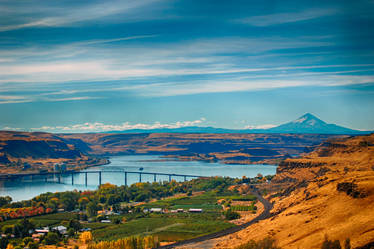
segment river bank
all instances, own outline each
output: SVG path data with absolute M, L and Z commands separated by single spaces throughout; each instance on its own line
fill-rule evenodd
M 8 167 L 2 166 L 1 170 L 0 171 L 0 180 L 13 179 L 19 177 L 24 177 L 31 176 L 37 174 L 50 173 L 57 172 L 52 168 L 54 167 L 50 167 L 42 165 L 38 165 L 38 167 L 36 167 L 29 169 L 25 169 L 20 167 L 16 168 L 9 166 Z M 107 158 L 101 158 L 98 160 L 93 161 L 95 162 L 88 162 L 87 164 L 73 165 L 66 165 L 66 170 L 63 171 L 65 173 L 71 173 L 80 171 L 88 168 L 110 164 L 110 160 Z M 11 169 L 10 172 L 6 172 L 7 168 Z M 61 171 L 58 171 L 58 173 L 61 173 Z
M 142 167 L 144 172 L 154 172 L 170 174 L 191 175 L 218 176 L 217 175 L 236 178 L 249 177 L 256 177 L 259 173 L 265 176 L 275 174 L 277 166 L 273 165 L 228 165 L 215 162 L 209 163 L 198 161 L 186 161 L 172 160 L 160 161 L 160 156 L 136 156 L 119 156 L 110 158 L 110 163 L 108 164 L 86 168 L 86 170 L 103 171 L 102 178 L 102 183 L 111 183 L 119 186 L 125 183 L 123 174 L 113 173 L 107 171 L 138 171 Z M 92 190 L 97 189 L 99 183 L 98 174 L 88 174 L 87 185 L 86 184 L 85 174 L 78 173 L 74 175 L 74 184 L 72 184 L 72 179 L 71 174 L 62 175 L 60 180 L 50 175 L 46 182 L 44 177 L 24 177 L 22 181 L 7 179 L 0 180 L 0 196 L 10 195 L 14 200 L 24 200 L 29 199 L 41 193 L 48 192 L 56 192 L 72 190 Z M 127 174 L 127 185 L 139 182 L 139 175 L 133 174 Z M 144 175 L 142 177 L 142 182 L 154 182 L 153 175 Z M 157 176 L 156 182 L 169 181 L 169 176 Z M 173 176 L 171 180 L 180 181 L 184 181 L 184 177 Z

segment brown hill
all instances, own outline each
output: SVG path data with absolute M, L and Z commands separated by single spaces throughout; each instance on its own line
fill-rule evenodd
M 78 134 L 56 134 L 37 132 L 22 132 L 0 131 L 0 167 L 0 173 L 13 173 L 20 172 L 25 169 L 24 164 L 32 164 L 30 169 L 51 169 L 53 164 L 57 162 L 65 162 L 72 167 L 102 164 L 108 161 L 101 159 L 97 161 L 96 156 L 133 155 L 139 154 L 148 155 L 161 155 L 182 160 L 218 161 L 230 164 L 234 163 L 245 164 L 261 163 L 276 164 L 288 157 L 310 151 L 322 142 L 331 137 L 343 137 L 339 136 L 312 134 L 235 134 L 165 133 L 109 134 L 100 133 Z
M 274 204 L 272 211 L 273 216 L 237 233 L 221 239 L 215 248 L 233 248 L 251 239 L 259 240 L 268 236 L 274 237 L 281 248 L 320 248 L 326 236 L 331 240 L 338 240 L 343 244 L 348 237 L 351 241 L 352 248 L 358 248 L 374 241 L 374 135 L 369 135 L 328 141 L 309 154 L 299 159 L 286 159 L 279 167 L 278 172 L 270 187 L 277 187 L 282 186 L 283 190 L 269 197 Z
M 140 134 L 59 134 L 59 136 L 70 142 L 72 140 L 83 141 L 88 145 L 90 154 L 97 155 L 114 155 L 149 154 L 167 155 L 170 157 L 175 157 L 182 160 L 191 160 L 220 161 L 226 163 L 241 163 L 245 164 L 258 163 L 276 163 L 292 155 L 298 155 L 311 150 L 327 139 L 337 136 L 316 134 L 207 134 L 195 133 L 191 134 L 185 133 L 144 133 Z M 81 144 L 76 144 L 77 148 L 87 152 L 87 147 L 81 148 Z
M 95 158 L 85 155 L 72 144 L 67 144 L 64 140 L 57 136 L 49 133 L 43 133 L 37 132 L 33 133 L 27 132 L 22 132 L 2 131 L 0 134 L 0 173 L 13 173 L 34 171 L 43 169 L 52 170 L 55 163 L 65 163 L 69 169 L 82 165 L 91 164 L 100 161 Z

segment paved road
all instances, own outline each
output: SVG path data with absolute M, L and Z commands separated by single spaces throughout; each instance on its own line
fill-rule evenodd
M 264 206 L 264 211 L 258 216 L 252 220 L 248 222 L 238 226 L 230 228 L 214 233 L 191 239 L 178 242 L 170 245 L 162 246 L 161 246 L 156 249 L 169 249 L 193 243 L 196 243 L 205 241 L 218 238 L 224 236 L 237 232 L 259 221 L 270 217 L 270 211 L 272 208 L 272 204 L 261 196 L 258 192 L 253 192 L 253 193 Z

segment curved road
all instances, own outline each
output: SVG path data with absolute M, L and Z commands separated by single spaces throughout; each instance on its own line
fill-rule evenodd
M 270 217 L 270 211 L 272 208 L 272 204 L 261 196 L 257 191 L 253 191 L 253 193 L 257 198 L 264 206 L 264 210 L 261 214 L 250 221 L 241 225 L 223 230 L 210 234 L 195 238 L 174 243 L 169 245 L 157 247 L 157 249 L 169 249 L 188 244 L 206 241 L 209 240 L 214 239 L 234 233 L 239 231 L 259 221 Z

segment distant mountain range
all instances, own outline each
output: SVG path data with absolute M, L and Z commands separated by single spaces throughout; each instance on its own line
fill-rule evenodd
M 177 128 L 170 128 L 148 129 L 135 129 L 116 131 L 105 132 L 108 133 L 217 133 L 282 133 L 319 134 L 347 134 L 351 135 L 362 134 L 369 134 L 374 132 L 372 131 L 365 131 L 355 130 L 336 125 L 337 124 L 329 124 L 323 121 L 310 113 L 307 113 L 295 120 L 272 128 L 264 129 L 230 129 L 210 127 L 203 127 L 193 126 Z

